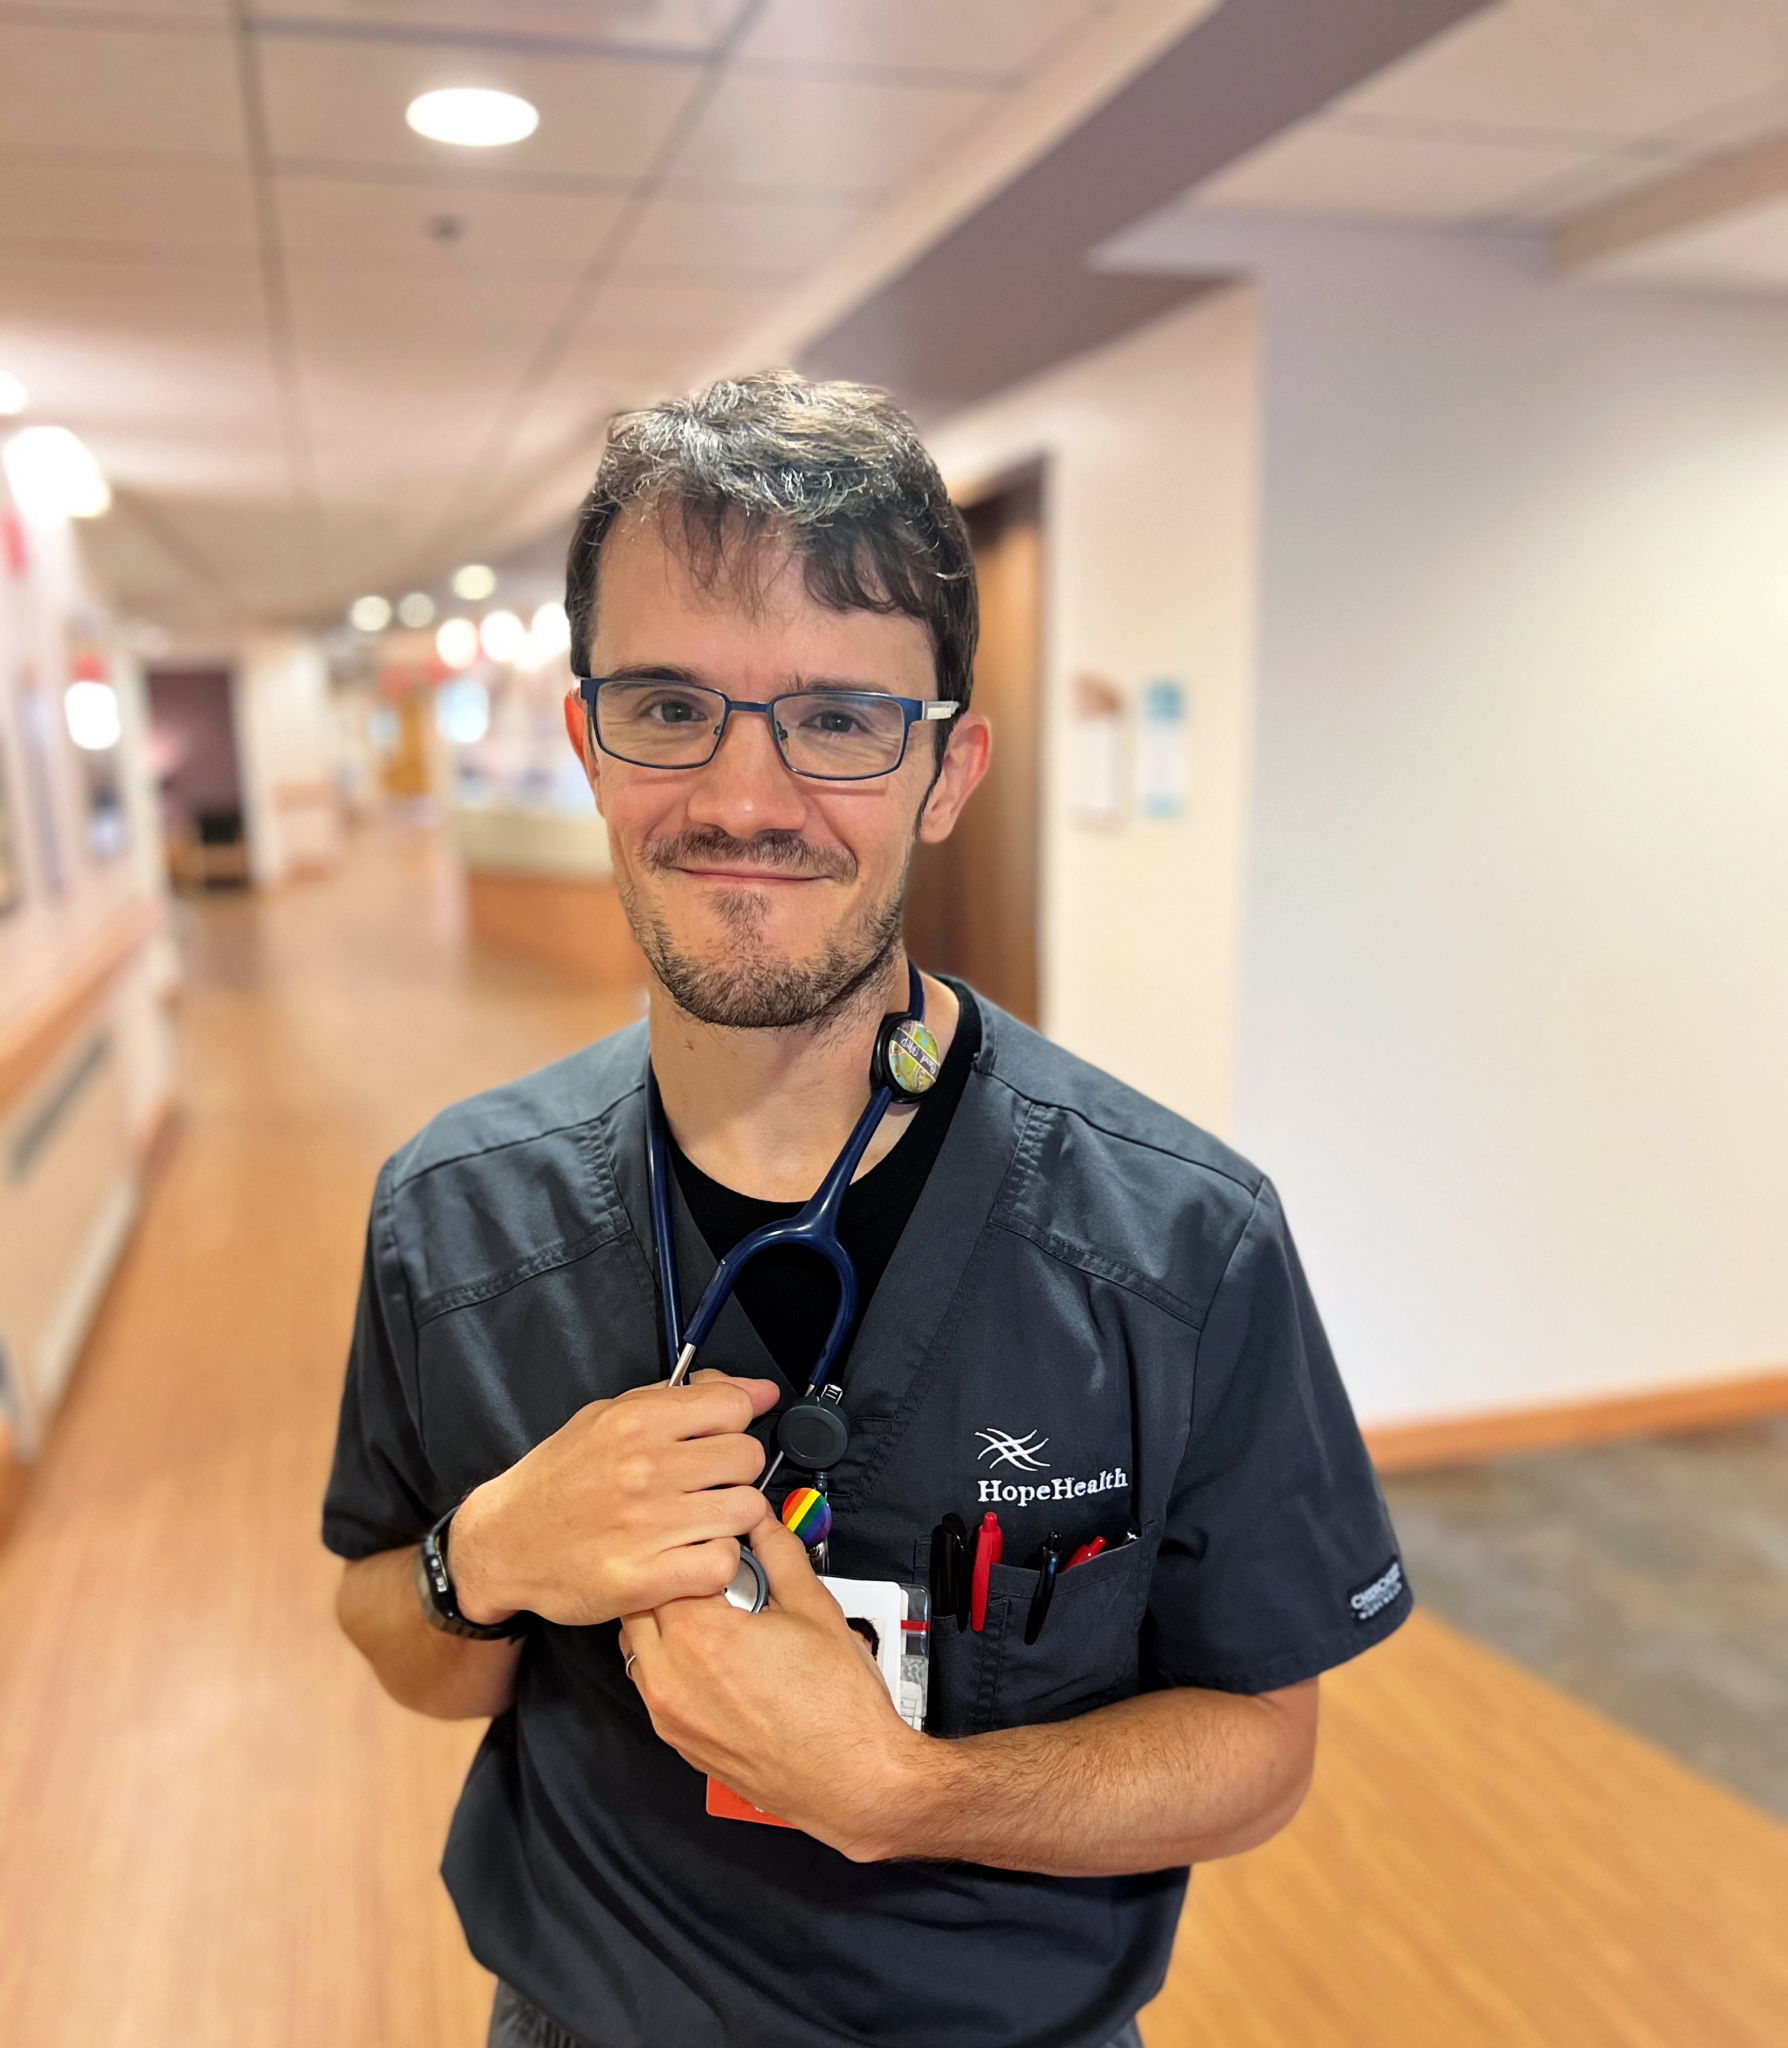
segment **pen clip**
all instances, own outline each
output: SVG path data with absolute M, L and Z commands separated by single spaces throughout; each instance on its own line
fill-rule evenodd
M 952 1512 L 942 1515 L 940 1527 L 950 1540 L 953 1563 L 952 1595 L 946 1610 L 955 1613 L 959 1629 L 965 1630 L 969 1628 L 972 1587 L 969 1532 L 963 1518 Z

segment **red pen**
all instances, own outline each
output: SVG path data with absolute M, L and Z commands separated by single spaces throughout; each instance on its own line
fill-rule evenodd
M 991 1568 L 999 1560 L 1003 1544 L 1003 1537 L 995 1512 L 988 1510 L 977 1532 L 971 1595 L 971 1628 L 978 1632 L 984 1628 Z
M 1107 1548 L 1105 1539 L 1101 1536 L 1097 1536 L 1089 1542 L 1079 1546 L 1067 1560 L 1063 1570 L 1068 1569 L 1097 1557 Z

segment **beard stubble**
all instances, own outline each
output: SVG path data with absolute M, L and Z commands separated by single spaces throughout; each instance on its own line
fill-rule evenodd
M 638 889 L 616 877 L 625 913 L 650 966 L 680 1009 L 700 1023 L 739 1029 L 791 1028 L 822 1022 L 847 1010 L 856 996 L 882 974 L 899 943 L 911 846 L 898 879 L 885 900 L 861 904 L 844 927 L 827 933 L 817 954 L 804 960 L 781 959 L 761 951 L 761 935 L 771 912 L 767 893 L 735 893 L 719 898 L 715 908 L 737 943 L 724 958 L 706 958 L 679 944 L 663 918 L 639 900 Z M 772 831 L 743 842 L 715 828 L 698 828 L 647 842 L 640 852 L 643 866 L 660 873 L 695 861 L 750 866 L 841 881 L 854 879 L 859 865 L 846 849 L 815 849 L 795 833 Z

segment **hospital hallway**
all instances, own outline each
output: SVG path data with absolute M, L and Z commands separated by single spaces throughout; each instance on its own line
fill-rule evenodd
M 591 995 L 538 968 L 476 955 L 458 933 L 454 878 L 431 831 L 389 823 L 360 830 L 331 874 L 261 892 L 209 893 L 177 907 L 184 966 L 182 1106 L 153 1166 L 144 1212 L 40 1459 L 0 1512 L 0 2041 L 16 2048 L 474 2048 L 483 2041 L 491 1983 L 467 1956 L 434 1864 L 477 1729 L 430 1724 L 390 1705 L 334 1629 L 336 1568 L 316 1536 L 369 1192 L 378 1162 L 441 1104 L 551 1059 L 633 1015 L 634 997 Z M 1755 2048 L 1781 2041 L 1788 1991 L 1779 1904 L 1788 1885 L 1788 1829 L 1622 1728 L 1421 1611 L 1399 1636 L 1328 1679 L 1317 1787 L 1297 1824 L 1265 1850 L 1197 1877 L 1168 1988 L 1143 2020 L 1150 2048 L 1519 2048 L 1526 2044 Z

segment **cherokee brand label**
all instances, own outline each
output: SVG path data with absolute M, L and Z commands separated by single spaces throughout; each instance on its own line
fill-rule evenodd
M 1358 1623 L 1369 1621 L 1398 1598 L 1404 1588 L 1402 1567 L 1398 1559 L 1394 1558 L 1387 1567 L 1375 1580 L 1349 1594 L 1349 1604 Z

